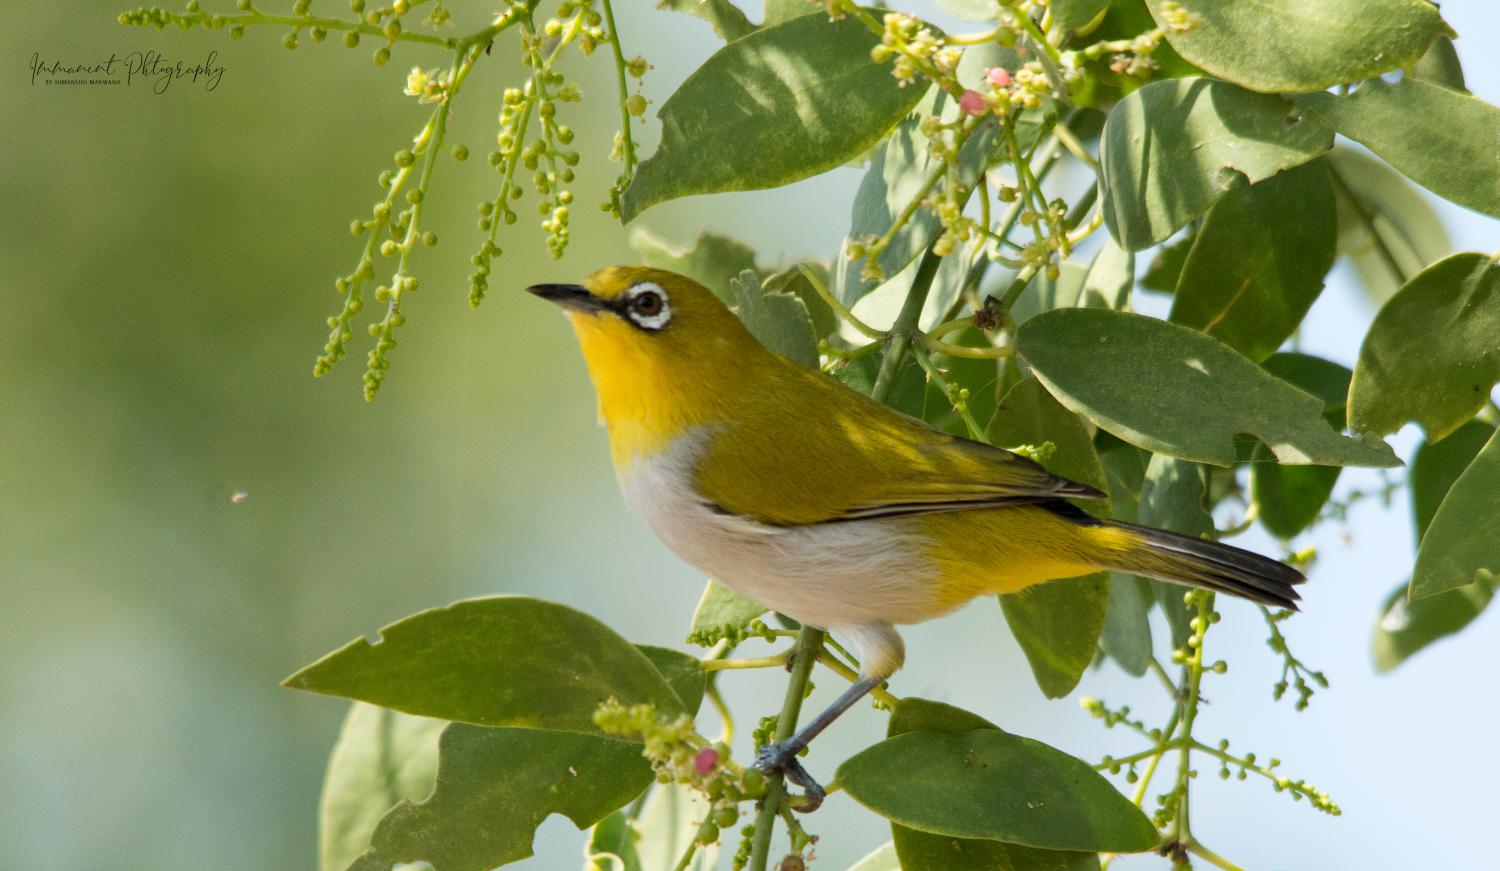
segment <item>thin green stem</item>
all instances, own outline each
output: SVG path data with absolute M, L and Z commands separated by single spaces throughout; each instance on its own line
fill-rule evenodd
M 800 273 L 824 302 L 842 319 L 868 338 L 879 340 L 884 338 L 886 334 L 866 324 L 857 317 L 834 296 L 818 275 L 805 264 L 799 264 L 798 269 Z
M 710 659 L 701 661 L 701 667 L 706 671 L 756 669 L 761 668 L 784 667 L 793 651 L 788 651 L 783 653 L 764 657 L 739 659 Z
M 894 384 L 895 376 L 917 330 L 917 325 L 939 265 L 942 259 L 929 247 L 923 255 L 911 287 L 889 335 L 889 338 L 871 395 L 876 401 L 884 402 Z
M 632 176 L 635 165 L 635 150 L 631 130 L 631 117 L 627 108 L 627 103 L 629 96 L 626 74 L 627 66 L 624 56 L 612 8 L 611 0 L 602 0 L 603 12 L 610 36 L 610 42 L 615 63 L 617 92 L 620 110 L 622 142 L 623 170 L 622 176 L 627 177 Z
M 1225 871 L 1243 871 L 1241 867 L 1213 852 L 1195 840 L 1190 840 L 1184 845 L 1188 852 Z
M 690 867 L 695 856 L 700 848 L 700 845 L 696 839 L 691 841 L 675 866 L 673 871 L 686 871 Z
M 1359 197 L 1355 195 L 1337 170 L 1330 165 L 1330 175 L 1335 185 L 1348 201 L 1364 227 L 1382 261 L 1399 284 L 1405 284 L 1412 276 L 1407 275 L 1377 227 L 1373 216 Z
M 800 630 L 793 656 L 793 664 L 782 709 L 777 721 L 774 742 L 786 741 L 794 734 L 807 687 L 809 677 L 825 634 L 817 628 L 805 626 Z M 754 825 L 754 836 L 749 871 L 766 871 L 774 825 L 786 795 L 784 773 L 778 770 L 771 773 L 767 779 L 767 791 Z

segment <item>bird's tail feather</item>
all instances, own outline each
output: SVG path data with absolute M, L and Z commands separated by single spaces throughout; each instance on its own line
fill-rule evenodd
M 1298 570 L 1276 560 L 1227 544 L 1194 538 L 1153 528 L 1123 523 L 1111 523 L 1141 535 L 1147 546 L 1125 556 L 1115 568 L 1169 582 L 1221 592 L 1267 605 L 1294 610 L 1300 597 L 1293 586 L 1307 580 Z

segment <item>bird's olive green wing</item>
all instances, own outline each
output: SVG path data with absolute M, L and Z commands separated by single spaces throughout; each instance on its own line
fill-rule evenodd
M 777 525 L 797 525 L 956 510 L 1066 498 L 1096 499 L 1105 496 L 1095 489 L 1048 473 L 1039 464 L 1011 452 L 947 434 L 881 405 L 820 374 L 803 370 L 815 382 L 795 385 L 796 406 L 791 408 L 764 394 L 740 409 L 733 423 L 714 428 L 694 472 L 701 497 L 730 513 Z

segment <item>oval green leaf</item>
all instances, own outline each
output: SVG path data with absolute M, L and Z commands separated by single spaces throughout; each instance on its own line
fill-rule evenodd
M 356 701 L 350 707 L 329 760 L 319 806 L 319 868 L 323 871 L 342 871 L 367 850 L 379 820 L 402 800 L 417 801 L 432 793 L 437 773 L 439 736 L 448 723 L 441 720 L 413 716 Z
M 1500 517 L 1500 431 L 1497 431 L 1454 483 L 1434 515 L 1421 541 L 1411 582 L 1410 598 L 1413 602 L 1477 582 L 1493 585 L 1500 572 L 1500 535 L 1496 535 L 1496 519 Z
M 1426 81 L 1406 77 L 1393 85 L 1380 80 L 1367 81 L 1347 97 L 1324 93 L 1300 96 L 1297 103 L 1323 118 L 1341 134 L 1364 145 L 1414 181 L 1450 201 L 1493 217 L 1500 217 L 1500 160 L 1496 160 L 1497 145 L 1500 141 L 1500 108 L 1461 92 Z
M 350 866 L 350 871 L 387 871 L 395 863 L 426 861 L 437 871 L 485 871 L 531 856 L 534 830 L 551 814 L 563 814 L 584 830 L 637 796 L 654 778 L 649 763 L 640 755 L 640 745 L 582 733 L 510 728 L 490 729 L 455 722 L 442 733 L 436 786 L 431 797 L 418 805 L 403 801 L 381 820 L 371 840 L 372 847 Z
M 461 601 L 447 607 L 421 612 L 384 628 L 377 644 L 361 637 L 286 679 L 286 687 L 354 699 L 410 713 L 488 726 L 522 726 L 596 733 L 591 715 L 599 704 L 613 697 L 623 704 L 650 703 L 667 714 L 684 713 L 683 703 L 646 656 L 597 620 L 565 606 L 528 597 L 502 596 Z
M 836 777 L 854 799 L 871 810 L 902 826 L 949 837 L 994 840 L 1052 850 L 1138 852 L 1157 845 L 1157 832 L 1145 815 L 1086 763 L 1039 742 L 987 727 L 960 733 L 917 731 L 891 737 L 843 762 Z
M 1396 430 L 1409 421 L 1417 421 L 1434 441 L 1440 440 L 1482 409 L 1500 376 L 1500 267 L 1483 253 L 1459 253 L 1438 262 L 1416 276 L 1385 304 L 1377 315 L 1361 347 L 1349 392 L 1349 422 L 1356 430 L 1381 436 Z
M 1452 33 L 1433 5 L 1425 0 L 1257 0 L 1253 2 L 1225 2 L 1221 0 L 1146 0 L 1169 42 L 1183 57 L 1216 76 L 1259 92 L 1280 93 L 1319 91 L 1339 84 L 1373 77 L 1417 61 L 1437 36 Z
M 1450 253 L 1452 247 L 1445 228 L 1434 207 L 1435 201 L 1387 163 L 1348 146 L 1337 146 L 1327 157 L 1336 188 L 1341 252 L 1350 258 L 1366 291 L 1378 305 L 1388 300 L 1408 277 Z
M 651 205 L 694 194 L 773 188 L 828 171 L 867 151 L 891 130 L 922 96 L 922 88 L 901 87 L 886 64 L 876 64 L 869 55 L 879 39 L 852 17 L 831 23 L 823 16 L 809 15 L 757 30 L 724 46 L 699 67 L 661 107 L 662 142 L 655 153 L 639 165 L 622 199 L 622 218 L 628 222 Z
M 1390 670 L 1437 640 L 1460 631 L 1484 610 L 1492 599 L 1497 585 L 1491 580 L 1483 580 L 1413 602 L 1407 600 L 1407 584 L 1403 583 L 1387 599 L 1373 634 L 1372 646 L 1377 667 L 1382 670 Z M 1494 433 L 1495 427 L 1479 421 L 1469 421 L 1439 443 L 1424 442 L 1417 449 L 1412 460 L 1409 481 L 1415 532 L 1419 543 L 1451 487 Z
M 1330 495 L 1340 474 L 1340 468 L 1335 466 L 1283 466 L 1275 462 L 1263 446 L 1257 445 L 1250 464 L 1251 498 L 1263 526 L 1279 538 L 1288 539 L 1299 533 L 1316 519 Z M 1342 428 L 1346 415 L 1346 399 L 1352 372 L 1336 363 L 1300 353 L 1279 353 L 1266 360 L 1262 366 L 1273 375 L 1323 400 L 1325 404 L 1324 416 L 1331 426 Z
M 1205 215 L 1179 276 L 1169 320 L 1201 330 L 1258 362 L 1271 355 L 1295 330 L 1324 287 L 1324 279 L 1336 256 L 1337 226 L 1333 184 L 1325 161 L 1316 160 L 1231 192 L 1217 201 Z
M 1236 461 L 1236 437 L 1247 433 L 1265 442 L 1281 463 L 1295 464 L 1391 466 L 1400 464 L 1389 446 L 1377 440 L 1357 440 L 1340 435 L 1323 420 L 1324 403 L 1273 376 L 1217 340 L 1189 328 L 1138 315 L 1101 309 L 1073 308 L 1045 312 L 1020 326 L 1017 348 L 1050 393 L 1065 406 L 1126 441 L 1151 451 L 1189 460 L 1227 466 Z
M 1162 241 L 1200 215 L 1229 190 L 1247 181 L 1254 183 L 1308 161 L 1330 149 L 1333 136 L 1328 124 L 1316 115 L 1298 113 L 1294 104 L 1280 97 L 1252 92 L 1229 83 L 1200 76 L 1154 82 L 1124 97 L 1109 114 L 1102 135 L 1100 149 L 1105 221 L 1113 237 L 1127 250 L 1139 250 Z

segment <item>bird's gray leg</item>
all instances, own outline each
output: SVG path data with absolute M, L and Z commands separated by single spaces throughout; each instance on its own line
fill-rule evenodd
M 788 781 L 806 790 L 806 802 L 795 809 L 805 813 L 816 810 L 821 804 L 825 795 L 823 788 L 810 776 L 797 759 L 798 754 L 819 734 L 849 708 L 882 683 L 885 678 L 874 676 L 863 676 L 790 739 L 759 748 L 754 765 L 762 771 L 782 770 Z

